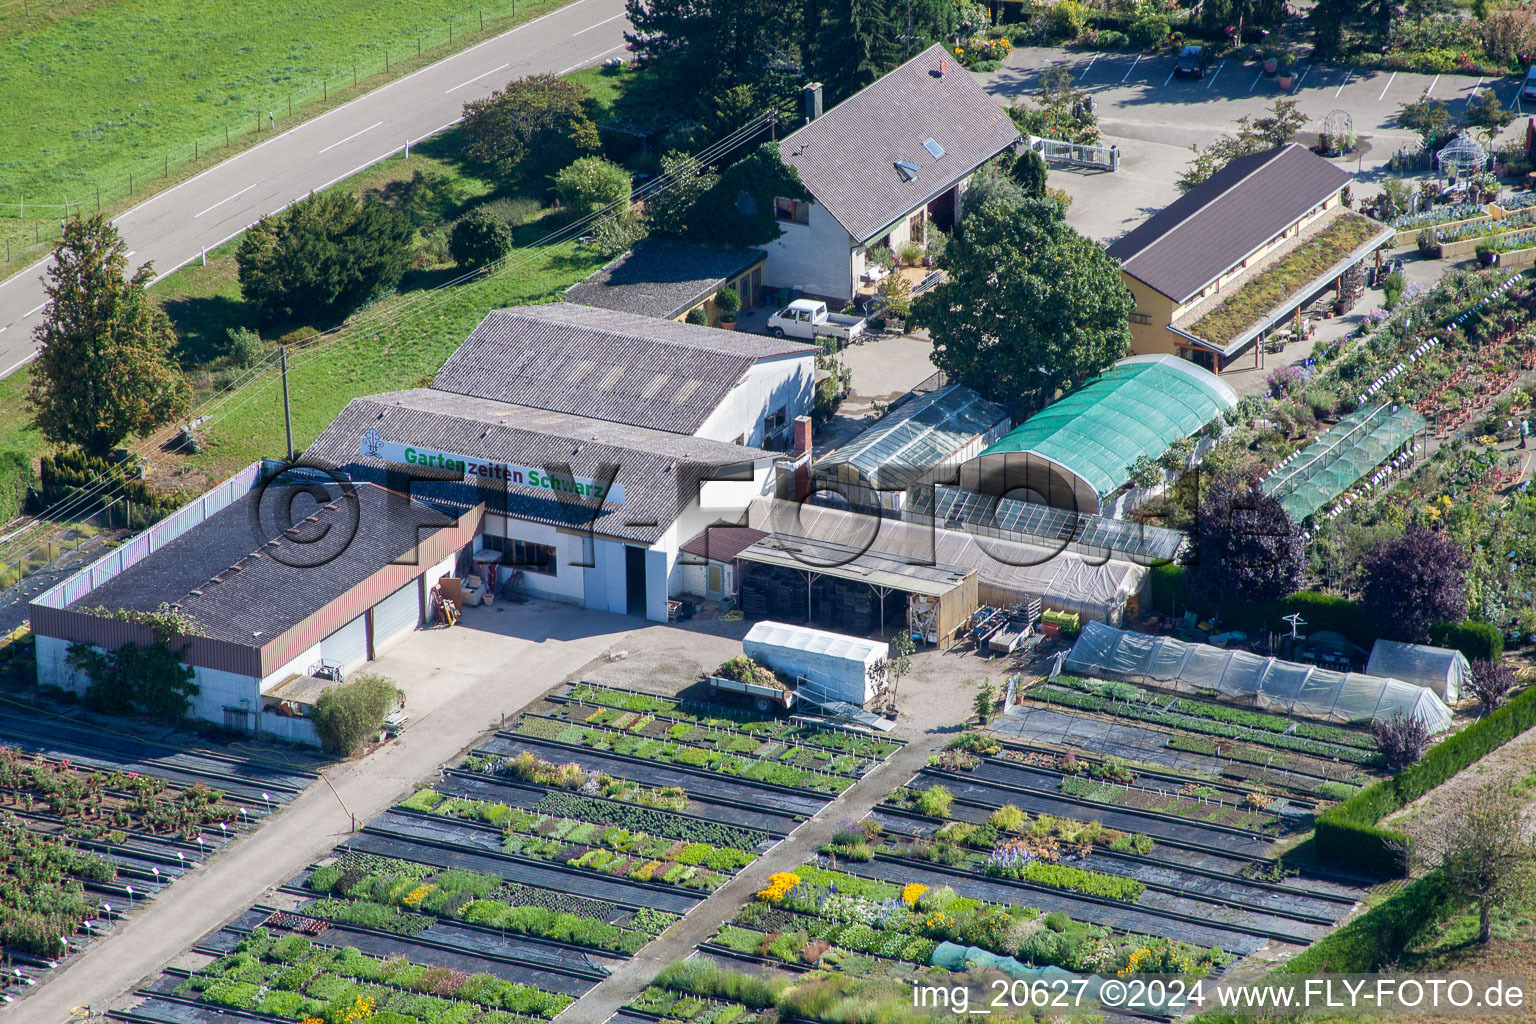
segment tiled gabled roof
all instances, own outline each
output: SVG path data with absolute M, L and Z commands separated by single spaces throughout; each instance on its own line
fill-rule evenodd
M 541 409 L 684 434 L 693 434 L 756 362 L 782 357 L 813 356 L 819 348 L 794 342 L 567 303 L 493 310 L 444 364 L 431 385 L 435 389 Z
M 779 149 L 785 162 L 796 169 L 801 181 L 814 197 L 857 241 L 863 241 L 943 192 L 1021 137 L 1011 118 L 945 47 L 936 44 L 783 139 Z M 899 160 L 917 166 L 915 176 L 906 175 L 896 166 Z M 932 140 L 943 155 L 935 157 L 925 144 Z
M 387 471 L 409 469 L 360 456 L 360 439 L 374 429 L 383 441 L 422 447 L 476 459 L 570 472 L 579 478 L 606 479 L 610 467 L 618 467 L 612 482 L 624 487 L 624 501 L 596 508 L 591 501 L 555 497 L 547 491 L 488 483 L 479 488 L 456 477 L 439 484 L 411 486 L 414 495 L 451 500 L 468 506 L 485 500 L 488 513 L 502 513 L 647 544 L 656 542 L 697 494 L 701 482 L 731 467 L 772 459 L 772 453 L 755 448 L 428 389 L 415 389 L 353 399 L 305 453 L 306 463 L 349 469 L 355 477 L 384 479 Z
M 1221 170 L 1109 246 L 1107 254 L 1120 261 L 1126 273 L 1182 304 L 1352 181 L 1354 176 L 1295 142 L 1273 150 L 1235 158 Z

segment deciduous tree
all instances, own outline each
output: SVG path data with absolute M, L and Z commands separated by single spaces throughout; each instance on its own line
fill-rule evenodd
M 731 245 L 757 246 L 777 238 L 782 232 L 775 210 L 775 197 L 810 200 L 810 194 L 800 182 L 796 170 L 783 162 L 777 143 L 764 143 L 746 157 L 722 171 L 715 182 L 691 206 L 687 214 L 688 234 L 697 239 Z
M 799 43 L 803 32 L 802 5 L 798 0 L 627 0 L 626 11 L 633 30 L 625 36 L 643 64 L 654 69 L 670 84 L 682 112 L 697 115 L 708 111 L 710 98 L 721 96 L 735 86 L 747 86 L 762 108 L 790 93 L 799 76 Z
M 68 220 L 43 285 L 47 299 L 42 322 L 33 333 L 41 352 L 32 369 L 28 397 L 37 429 L 53 444 L 78 447 L 94 455 L 105 455 L 130 435 L 150 431 L 184 415 L 191 406 L 191 392 L 173 357 L 176 339 L 170 320 L 145 291 L 154 275 L 150 263 L 128 275 L 128 249 L 113 225 L 101 215 Z
M 514 80 L 485 99 L 469 101 L 463 108 L 464 118 L 460 131 L 465 140 L 464 155 L 501 175 L 539 183 L 579 157 L 599 149 L 599 136 L 583 105 L 589 93 L 583 86 L 547 72 Z
M 1447 825 L 1441 869 L 1449 885 L 1476 906 L 1479 914 L 1479 943 L 1487 943 L 1491 936 L 1492 913 L 1497 908 L 1529 905 L 1536 883 L 1536 849 L 1523 826 L 1522 803 L 1504 785 L 1495 782 L 1460 804 Z
M 884 0 L 829 0 L 805 6 L 804 61 L 808 77 L 825 85 L 827 102 L 837 102 L 856 92 L 933 43 L 951 38 L 959 26 L 959 6 L 952 0 L 913 0 L 899 4 Z
M 1244 484 L 1231 477 L 1217 479 L 1205 485 L 1196 513 L 1195 559 L 1185 574 L 1192 595 L 1209 608 L 1225 601 L 1260 602 L 1276 599 L 1296 590 L 1303 578 L 1304 564 L 1301 534 L 1278 499 L 1254 485 Z
M 511 250 L 514 238 L 512 229 L 502 220 L 484 207 L 474 209 L 454 225 L 449 237 L 449 251 L 456 264 L 465 269 L 475 269 L 499 261 Z
M 714 187 L 719 177 L 687 153 L 672 151 L 660 157 L 661 178 L 665 186 L 644 199 L 645 217 L 651 231 L 658 234 L 681 235 L 687 232 L 688 212 L 701 196 Z
M 1462 116 L 1462 122 L 1466 127 L 1482 134 L 1487 144 L 1491 146 L 1493 141 L 1516 117 L 1515 111 L 1504 107 L 1492 88 L 1487 88 L 1478 92 L 1468 101 Z
M 1049 199 L 1015 199 L 1007 195 L 1010 185 L 977 206 L 967 204 L 968 211 L 939 260 L 949 278 L 913 303 L 913 323 L 929 329 L 934 343 L 933 362 L 953 380 L 965 382 L 993 401 L 1012 406 L 1034 391 L 1050 392 L 1073 386 L 1122 357 L 1129 345 L 1128 316 L 1133 304 L 1115 263 L 1099 244 L 1080 235 L 1060 219 L 1060 205 Z
M 555 176 L 555 190 L 561 201 L 576 217 L 584 216 L 599 208 L 613 205 L 617 213 L 627 213 L 632 193 L 630 173 L 622 167 L 603 158 L 594 156 L 577 159 Z
M 1428 729 L 1422 720 L 1416 717 L 1395 713 L 1391 719 L 1372 721 L 1371 731 L 1388 770 L 1394 774 L 1400 773 L 1421 759 L 1429 737 Z
M 1456 119 L 1446 102 L 1428 97 L 1421 97 L 1403 104 L 1395 117 L 1396 124 L 1419 135 L 1421 141 L 1426 148 L 1437 149 L 1455 133 Z
M 1410 642 L 1427 641 L 1432 623 L 1444 621 L 1457 622 L 1465 618 L 1468 609 L 1466 578 L 1469 560 L 1464 548 L 1451 537 L 1419 526 L 1409 526 L 1400 536 L 1383 540 L 1366 551 L 1361 561 L 1363 601 L 1381 635 Z
M 1221 136 L 1205 147 L 1191 145 L 1193 157 L 1178 179 L 1178 187 L 1185 192 L 1203 182 L 1238 157 L 1264 152 L 1285 144 L 1310 118 L 1299 110 L 1297 101 L 1281 97 L 1273 103 L 1267 115 L 1255 119 L 1245 115 L 1237 119 L 1237 132 Z

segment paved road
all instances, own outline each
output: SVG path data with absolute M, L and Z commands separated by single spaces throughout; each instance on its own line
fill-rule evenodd
M 364 758 L 325 770 L 329 782 L 316 782 L 261 826 L 183 877 L 171 891 L 118 923 L 107 938 L 93 943 L 88 952 L 50 973 L 45 984 L 15 1004 L 0 1009 L 0 1024 L 62 1024 L 75 1006 L 122 1006 L 122 995 L 157 974 L 164 965 L 299 872 L 352 833 L 352 813 L 360 824 L 383 812 L 500 723 L 499 713 L 510 714 L 610 647 L 632 643 L 637 633 L 669 630 L 639 620 L 551 602 L 466 610 L 465 620 L 454 629 L 418 631 L 368 667 L 405 686 L 411 721 L 399 740 Z
M 540 72 L 565 73 L 621 52 L 626 28 L 623 0 L 577 0 L 567 6 L 443 60 L 289 130 L 151 198 L 115 219 L 132 252 L 134 266 L 152 260 L 161 277 L 243 231 L 256 220 L 402 150 L 407 140 L 418 141 L 457 120 L 464 101 L 483 97 L 513 78 Z M 44 301 L 41 280 L 43 261 L 0 284 L 0 377 L 6 376 L 36 355 L 31 335 Z

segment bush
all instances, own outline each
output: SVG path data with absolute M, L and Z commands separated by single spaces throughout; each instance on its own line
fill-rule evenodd
M 1430 642 L 1436 646 L 1458 649 L 1470 660 L 1484 659 L 1497 660 L 1503 654 L 1503 637 L 1497 628 L 1489 624 L 1468 620 L 1457 623 L 1439 622 L 1430 625 Z
M 1149 15 L 1135 21 L 1128 26 L 1128 33 L 1130 40 L 1143 49 L 1153 49 L 1161 45 L 1168 39 L 1171 30 L 1167 19 L 1161 15 Z
M 1406 874 L 1409 863 L 1408 837 L 1400 831 L 1376 827 L 1383 817 L 1415 800 L 1536 723 L 1536 688 L 1529 688 L 1487 716 L 1431 748 L 1419 762 L 1392 779 L 1378 782 L 1323 812 L 1317 817 L 1315 841 L 1319 857 L 1339 861 L 1368 872 L 1386 876 Z
M 709 317 L 707 311 L 704 306 L 699 306 L 689 310 L 685 317 L 685 322 L 695 325 L 704 326 L 708 326 L 709 322 Z
M 941 785 L 936 784 L 916 794 L 915 807 L 920 813 L 932 817 L 942 818 L 947 817 L 952 800 L 952 795 L 948 789 Z
M 225 353 L 231 364 L 241 368 L 247 368 L 255 364 L 265 352 L 265 344 L 258 333 L 243 327 L 228 328 Z
M 735 314 L 741 310 L 741 300 L 739 292 L 735 288 L 727 286 L 716 293 L 714 299 L 716 309 L 723 314 Z
M 1066 39 L 1074 39 L 1083 34 L 1087 26 L 1088 16 L 1088 9 L 1077 0 L 1061 0 L 1050 11 L 1050 23 L 1055 33 L 1060 37 Z
M 631 198 L 631 181 L 629 173 L 622 167 L 600 157 L 590 156 L 577 159 L 555 176 L 555 190 L 562 203 L 577 217 L 585 216 L 600 208 L 612 206 L 621 211 L 628 208 Z
M 506 223 L 482 206 L 472 211 L 453 226 L 449 241 L 449 252 L 456 264 L 465 269 L 476 269 L 499 261 L 510 251 L 514 242 L 513 230 Z
M 357 751 L 369 737 L 379 731 L 385 717 L 395 705 L 399 691 L 390 679 L 374 674 L 362 674 L 347 684 L 325 688 L 314 708 L 313 719 L 316 730 L 326 751 L 336 756 L 349 757 Z
M 381 293 L 394 287 L 410 262 L 413 232 L 409 218 L 379 201 L 365 202 L 342 190 L 309 195 L 279 214 L 263 218 L 246 233 L 236 253 L 241 292 L 268 321 L 336 322 Z

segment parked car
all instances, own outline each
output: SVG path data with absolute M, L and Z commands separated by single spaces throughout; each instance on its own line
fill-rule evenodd
M 1536 100 L 1536 64 L 1528 68 L 1521 91 L 1521 96 L 1523 99 Z
M 782 310 L 770 316 L 767 321 L 768 332 L 778 338 L 790 337 L 810 341 L 820 337 L 831 337 L 847 343 L 859 337 L 865 329 L 865 318 L 829 312 L 825 303 L 817 300 L 801 299 L 792 302 Z
M 1186 45 L 1181 51 L 1174 68 L 1174 76 L 1203 79 L 1213 60 L 1212 51 L 1207 47 L 1196 45 Z

